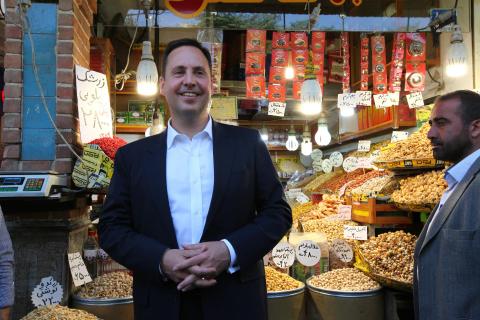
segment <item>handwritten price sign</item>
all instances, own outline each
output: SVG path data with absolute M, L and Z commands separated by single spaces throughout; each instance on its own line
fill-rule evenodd
M 351 172 L 358 168 L 358 159 L 355 157 L 348 157 L 344 160 L 343 165 L 343 169 L 347 172 Z
M 368 236 L 368 227 L 366 226 L 356 226 L 344 225 L 344 238 L 346 239 L 359 240 L 367 240 Z
M 333 166 L 335 167 L 339 167 L 342 165 L 343 161 L 343 156 L 340 152 L 336 151 L 332 153 L 329 158 L 332 163 Z
M 417 108 L 422 107 L 424 106 L 424 102 L 423 97 L 421 92 L 412 92 L 406 96 L 409 107 L 410 108 Z
M 280 102 L 269 102 L 268 109 L 268 115 L 280 117 L 284 117 L 285 113 L 286 105 L 286 103 Z
M 390 102 L 392 106 L 398 106 L 400 101 L 400 92 L 390 92 L 388 93 L 390 101 Z
M 345 93 L 343 94 L 338 94 L 338 108 L 355 108 L 357 103 L 357 97 L 356 93 Z
M 310 267 L 316 265 L 320 261 L 321 255 L 321 250 L 319 246 L 314 242 L 310 240 L 303 240 L 297 245 L 296 250 L 296 258 L 302 265 Z
M 369 140 L 359 140 L 358 145 L 358 151 L 361 152 L 369 152 L 370 150 L 371 145 L 371 141 Z
M 323 156 L 323 154 L 322 150 L 318 149 L 314 149 L 311 154 L 311 158 L 315 161 L 317 160 L 321 160 Z
M 40 283 L 34 289 L 31 295 L 32 304 L 37 307 L 51 305 L 55 305 L 60 303 L 62 299 L 63 295 L 63 289 L 59 283 L 51 276 L 42 278 Z
M 325 173 L 330 173 L 332 171 L 333 167 L 332 162 L 331 163 L 330 159 L 326 159 L 324 160 L 323 160 L 322 164 L 322 168 Z
M 392 133 L 391 142 L 395 142 L 405 140 L 408 138 L 409 134 L 407 131 L 393 131 Z
M 295 251 L 293 247 L 293 246 L 286 242 L 279 242 L 272 250 L 272 259 L 275 265 L 279 267 L 280 268 L 287 268 L 293 265 L 295 258 Z
M 353 259 L 353 250 L 351 246 L 346 242 L 344 240 L 338 239 L 334 239 L 332 242 L 332 247 L 335 254 L 342 262 L 347 263 L 351 262 Z
M 69 261 L 70 270 L 73 280 L 75 286 L 77 286 L 77 287 L 92 281 L 91 276 L 90 276 L 83 260 L 80 254 L 81 253 L 74 253 L 68 254 L 68 263 Z
M 351 220 L 352 205 L 339 205 L 338 208 L 337 215 L 339 219 L 344 220 Z
M 375 106 L 377 109 L 382 108 L 390 107 L 392 106 L 389 94 L 387 93 L 385 94 L 377 94 L 373 96 L 374 98 Z
M 372 92 L 370 91 L 356 91 L 356 104 L 362 106 L 371 106 L 372 104 Z

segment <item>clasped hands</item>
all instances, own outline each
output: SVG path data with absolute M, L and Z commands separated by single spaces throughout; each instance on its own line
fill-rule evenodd
M 164 274 L 171 280 L 178 284 L 177 289 L 184 292 L 197 288 L 203 288 L 210 287 L 216 284 L 215 276 L 216 277 L 230 266 L 230 255 L 227 247 L 225 243 L 221 241 L 214 241 L 210 242 L 205 242 L 197 244 L 182 245 L 182 249 L 170 249 L 166 251 L 162 259 L 161 267 Z

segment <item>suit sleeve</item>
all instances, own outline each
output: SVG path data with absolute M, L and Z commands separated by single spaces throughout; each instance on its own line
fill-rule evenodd
M 292 224 L 291 208 L 286 201 L 282 187 L 265 144 L 261 139 L 259 134 L 257 134 L 255 148 L 255 203 L 257 214 L 251 223 L 236 231 L 226 238 L 232 244 L 237 254 L 237 262 L 241 269 L 252 265 L 257 262 L 277 244 L 290 228 Z
M 130 181 L 129 175 L 131 170 L 128 163 L 125 150 L 121 149 L 117 152 L 115 159 L 114 172 L 100 219 L 99 226 L 99 234 L 100 246 L 116 261 L 133 271 L 149 277 L 154 280 L 163 280 L 158 267 L 165 252 L 168 248 L 156 240 L 148 237 L 135 231 L 133 227 L 132 216 Z

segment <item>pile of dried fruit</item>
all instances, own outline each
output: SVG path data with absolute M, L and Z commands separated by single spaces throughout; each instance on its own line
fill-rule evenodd
M 95 144 L 99 146 L 102 150 L 110 159 L 114 160 L 117 150 L 121 147 L 127 144 L 127 142 L 123 139 L 116 136 L 115 136 L 111 138 L 109 137 L 99 138 L 91 141 L 87 144 Z

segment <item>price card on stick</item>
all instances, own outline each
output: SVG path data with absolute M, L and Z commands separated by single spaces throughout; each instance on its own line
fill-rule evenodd
M 355 157 L 348 157 L 344 160 L 343 165 L 343 169 L 347 172 L 351 172 L 357 169 L 358 165 L 358 159 Z
M 359 140 L 358 143 L 358 151 L 361 152 L 369 152 L 370 150 L 371 145 L 371 141 L 369 140 Z
M 400 101 L 400 92 L 389 92 L 388 95 L 389 95 L 390 103 L 393 106 L 398 106 Z
M 337 215 L 339 219 L 344 220 L 351 220 L 352 205 L 339 205 L 337 211 Z
M 358 226 L 344 225 L 344 238 L 346 239 L 359 240 L 367 240 L 368 238 L 368 227 L 366 226 Z
M 377 94 L 373 96 L 375 104 L 375 106 L 378 110 L 378 108 L 383 108 L 390 107 L 392 106 L 389 94 L 387 93 L 383 94 Z
M 51 276 L 42 278 L 40 283 L 33 290 L 31 296 L 32 303 L 36 307 L 52 305 L 55 305 L 60 303 L 62 299 L 63 295 L 63 289 L 61 285 Z
M 92 281 L 91 277 L 89 274 L 85 264 L 79 252 L 75 253 L 68 253 L 68 259 L 70 270 L 73 280 L 75 286 L 77 287 Z
M 371 106 L 372 104 L 372 92 L 370 91 L 356 91 L 356 104 L 362 106 Z
M 268 115 L 280 117 L 284 117 L 285 113 L 286 105 L 286 103 L 282 102 L 269 102 L 268 109 Z
M 352 261 L 354 256 L 352 247 L 346 242 L 344 240 L 340 239 L 334 239 L 332 242 L 332 248 L 335 254 L 342 262 L 347 263 L 351 262 Z
M 338 94 L 338 108 L 355 108 L 357 103 L 357 97 L 356 93 L 344 93 L 342 94 Z
M 357 159 L 357 164 L 356 168 L 361 168 L 368 169 L 372 167 L 372 159 L 369 157 L 360 157 L 358 158 Z
M 293 246 L 286 242 L 279 242 L 272 250 L 272 259 L 275 265 L 279 267 L 280 268 L 287 268 L 293 265 L 293 264 L 295 260 L 295 251 L 293 247 Z
M 332 164 L 334 167 L 338 167 L 342 166 L 343 160 L 343 156 L 340 152 L 336 151 L 332 153 L 329 158 L 332 163 Z
M 424 106 L 424 102 L 423 97 L 421 92 L 412 92 L 406 96 L 409 107 L 410 108 L 417 108 L 422 107 Z
M 393 131 L 392 133 L 391 142 L 395 142 L 405 140 L 408 138 L 409 134 L 407 131 Z
M 321 250 L 317 243 L 310 240 L 303 240 L 297 245 L 296 250 L 296 258 L 302 265 L 310 267 L 316 265 L 320 261 L 321 255 Z
M 312 166 L 315 172 L 323 172 L 323 168 L 322 166 L 323 160 L 319 159 L 321 160 L 317 160 L 313 161 L 313 162 Z
M 322 168 L 325 173 L 329 173 L 331 172 L 333 168 L 332 163 L 330 160 L 331 159 L 326 159 L 324 160 L 323 160 L 322 164 Z
M 321 160 L 323 156 L 323 154 L 322 150 L 318 149 L 314 149 L 311 154 L 311 157 L 314 161 Z

